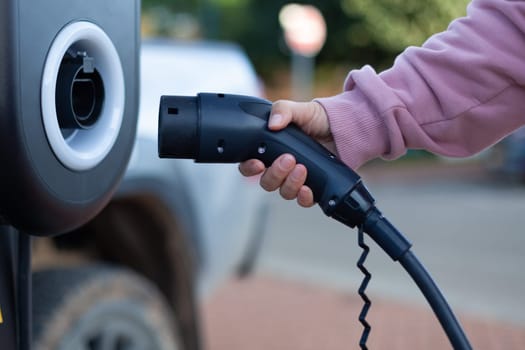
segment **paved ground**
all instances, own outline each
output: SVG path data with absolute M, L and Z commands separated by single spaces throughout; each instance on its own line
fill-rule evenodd
M 223 287 L 204 308 L 204 321 L 207 350 L 310 350 L 329 350 L 358 349 L 359 339 L 362 329 L 357 320 L 362 304 L 361 300 L 354 295 L 307 284 L 276 279 L 272 277 L 259 276 L 240 281 L 232 281 Z M 451 348 L 439 325 L 427 308 L 375 298 L 368 319 L 372 326 L 368 343 L 369 349 L 425 349 L 430 350 Z M 525 328 L 468 316 L 459 316 L 475 350 L 516 350 L 525 348 Z
M 525 349 L 525 234 L 525 187 L 507 183 L 495 182 L 476 165 L 440 164 L 419 166 L 379 166 L 362 169 L 362 174 L 383 211 L 414 242 L 414 250 L 434 277 L 463 323 L 475 349 Z M 356 318 L 363 302 L 355 295 L 362 276 L 354 266 L 360 251 L 356 244 L 355 233 L 324 217 L 318 207 L 306 210 L 273 196 L 273 211 L 257 274 L 252 278 L 242 281 L 233 281 L 223 287 L 204 308 L 206 336 L 210 350 L 262 349 L 356 349 L 361 328 Z M 366 263 L 373 276 L 368 292 L 374 302 L 369 318 L 373 327 L 369 343 L 371 349 L 445 349 L 450 348 L 437 322 L 417 289 L 398 265 L 392 262 L 372 243 L 372 251 Z

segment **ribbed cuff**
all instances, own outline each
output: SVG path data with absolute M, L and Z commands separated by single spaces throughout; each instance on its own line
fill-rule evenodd
M 366 162 L 374 158 L 379 157 L 388 152 L 388 140 L 387 129 L 383 119 L 377 114 L 364 94 L 357 89 L 353 89 L 332 97 L 320 98 L 314 100 L 322 105 L 327 113 L 331 130 L 336 146 L 338 154 L 342 161 L 353 169 L 357 169 Z

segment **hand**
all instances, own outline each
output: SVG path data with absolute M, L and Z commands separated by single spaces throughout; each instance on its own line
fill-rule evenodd
M 315 205 L 312 190 L 304 184 L 307 174 L 307 168 L 301 164 L 296 164 L 295 158 L 289 154 L 283 154 L 275 160 L 270 167 L 266 169 L 263 163 L 256 159 L 251 159 L 241 163 L 238 170 L 245 176 L 253 176 L 263 173 L 260 180 L 261 187 L 268 191 L 274 191 L 278 189 L 282 197 L 289 200 L 297 199 L 298 204 L 304 207 L 310 207 Z M 276 131 L 284 128 L 292 122 L 299 127 L 306 133 L 322 144 L 333 153 L 335 153 L 335 146 L 325 110 L 318 102 L 297 102 L 281 100 L 273 104 L 268 126 L 270 130 Z

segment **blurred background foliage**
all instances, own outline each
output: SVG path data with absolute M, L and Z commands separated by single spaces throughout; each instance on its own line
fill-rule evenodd
M 351 69 L 360 67 L 365 64 L 369 64 L 379 70 L 389 67 L 397 54 L 410 45 L 420 45 L 431 35 L 446 29 L 451 20 L 465 15 L 468 0 L 319 0 L 300 2 L 313 5 L 320 9 L 327 23 L 327 40 L 316 60 L 315 96 L 319 96 L 336 93 L 340 90 L 346 73 Z M 275 0 L 143 0 L 143 36 L 166 36 L 182 39 L 208 39 L 233 41 L 240 44 L 254 63 L 257 71 L 267 86 L 270 99 L 275 95 L 286 98 L 289 73 L 290 52 L 286 46 L 278 20 L 278 12 L 289 1 Z

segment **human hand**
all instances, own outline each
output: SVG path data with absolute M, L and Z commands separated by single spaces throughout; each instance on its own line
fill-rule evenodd
M 312 190 L 304 184 L 307 176 L 307 168 L 301 164 L 297 164 L 295 158 L 289 154 L 283 154 L 274 161 L 271 166 L 266 169 L 262 161 L 255 159 L 251 159 L 241 163 L 238 170 L 245 176 L 253 176 L 263 173 L 260 180 L 261 187 L 268 191 L 274 191 L 278 189 L 282 197 L 288 200 L 297 199 L 298 204 L 304 207 L 310 207 L 315 204 Z M 325 110 L 320 104 L 314 101 L 310 102 L 295 102 L 281 99 L 273 104 L 268 124 L 269 129 L 276 131 L 285 128 L 288 124 L 293 123 L 299 127 L 307 134 L 322 144 L 333 153 L 335 153 L 335 146 Z

